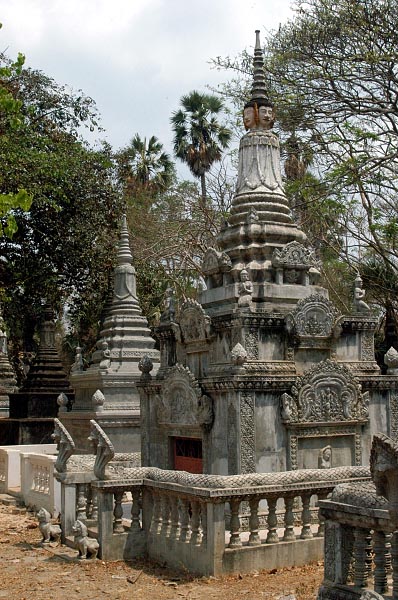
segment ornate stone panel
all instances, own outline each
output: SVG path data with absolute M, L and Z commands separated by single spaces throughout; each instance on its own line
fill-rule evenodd
M 330 337 L 334 332 L 336 321 L 340 316 L 340 312 L 336 308 L 331 301 L 317 293 L 299 301 L 294 311 L 286 315 L 285 321 L 288 332 L 294 334 L 299 337 Z
M 390 437 L 397 439 L 398 437 L 398 394 L 390 391 L 389 398 L 389 403 L 390 425 Z
M 272 263 L 274 267 L 283 267 L 291 269 L 297 269 L 314 266 L 318 264 L 312 249 L 307 248 L 302 244 L 296 241 L 292 241 L 284 246 L 281 250 L 275 249 L 272 256 Z
M 360 384 L 347 367 L 341 364 L 327 360 L 319 363 L 305 373 L 302 377 L 298 377 L 291 389 L 291 395 L 284 393 L 281 397 L 281 408 L 282 420 L 287 423 L 295 423 L 360 421 L 362 422 L 368 420 L 369 392 L 362 393 Z
M 248 473 L 255 472 L 255 421 L 254 417 L 255 403 L 255 394 L 243 392 L 240 396 L 240 448 L 241 470 L 242 473 Z
M 258 360 L 259 354 L 258 331 L 253 330 L 255 331 L 245 332 L 245 347 L 247 354 L 247 359 Z
M 363 331 L 361 338 L 361 360 L 368 361 L 375 361 L 374 344 L 374 333 L 371 331 Z
M 205 312 L 202 307 L 196 300 L 189 299 L 182 305 L 179 317 L 179 324 L 181 329 L 183 340 L 186 342 L 190 342 L 209 339 L 210 333 L 211 319 Z
M 168 373 L 165 379 L 161 392 L 156 397 L 156 414 L 158 423 L 162 425 L 175 426 L 200 426 L 206 429 L 211 428 L 214 418 L 213 404 L 212 400 L 208 395 L 204 394 L 198 382 L 189 369 L 177 363 Z

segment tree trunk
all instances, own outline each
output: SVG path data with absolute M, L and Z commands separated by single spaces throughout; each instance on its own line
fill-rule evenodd
M 206 203 L 207 192 L 206 187 L 205 175 L 204 173 L 200 176 L 201 188 L 201 193 L 202 199 L 201 197 L 202 206 L 204 207 Z

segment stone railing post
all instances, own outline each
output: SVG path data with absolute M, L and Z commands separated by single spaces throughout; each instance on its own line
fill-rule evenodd
M 111 542 L 113 534 L 114 510 L 114 495 L 112 490 L 98 488 L 98 539 L 100 547 L 100 557 L 104 560 L 112 560 L 113 556 L 108 556 L 108 551 L 112 546 Z
M 61 539 L 62 543 L 65 543 L 65 538 L 73 535 L 72 528 L 76 520 L 76 507 L 77 501 L 76 484 L 63 481 L 61 484 L 61 513 L 60 517 L 61 525 Z
M 216 576 L 223 572 L 223 556 L 225 548 L 225 502 L 209 502 L 206 503 L 206 509 L 207 517 L 206 521 L 207 527 L 207 543 L 206 548 L 207 556 L 208 572 Z M 205 507 L 202 505 L 203 511 Z

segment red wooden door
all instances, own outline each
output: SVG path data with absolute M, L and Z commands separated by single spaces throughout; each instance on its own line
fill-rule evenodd
M 203 473 L 202 447 L 202 440 L 191 438 L 174 438 L 174 466 L 175 470 L 180 470 L 192 473 Z

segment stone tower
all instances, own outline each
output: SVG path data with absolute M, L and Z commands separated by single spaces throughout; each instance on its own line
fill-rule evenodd
M 151 359 L 156 371 L 159 353 L 154 348 L 155 342 L 151 336 L 146 318 L 142 315 L 136 292 L 136 275 L 129 240 L 126 218 L 124 215 L 119 241 L 116 265 L 114 271 L 113 294 L 112 301 L 107 305 L 97 346 L 88 369 L 83 371 L 80 348 L 77 349 L 76 361 L 72 368 L 70 380 L 75 392 L 75 402 L 71 411 L 61 410 L 59 417 L 74 439 L 77 452 L 91 452 L 92 448 L 87 440 L 90 430 L 89 420 L 94 418 L 106 432 L 114 445 L 117 452 L 136 452 L 140 450 L 140 401 L 136 383 L 140 376 L 139 360 L 146 353 Z
M 44 312 L 44 319 L 40 327 L 40 340 L 37 353 L 31 365 L 25 381 L 19 390 L 10 394 L 9 419 L 1 419 L 0 424 L 0 437 L 4 444 L 28 444 L 51 443 L 51 438 L 54 428 L 54 419 L 57 415 L 58 409 L 58 397 L 62 394 L 68 395 L 69 402 L 73 402 L 73 391 L 70 386 L 63 366 L 56 347 L 54 313 L 50 306 L 46 304 Z
M 0 311 L 0 417 L 9 417 L 9 394 L 16 391 L 16 381 L 15 374 L 8 358 L 7 336 L 3 319 Z
M 363 299 L 363 290 L 356 287 L 353 314 L 343 316 L 329 299 L 327 290 L 319 285 L 321 267 L 303 232 L 294 221 L 282 184 L 278 136 L 273 132 L 274 108 L 267 95 L 259 35 L 256 31 L 252 95 L 244 108 L 244 122 L 247 132 L 240 141 L 237 186 L 228 221 L 219 233 L 217 247 L 206 250 L 202 267 L 208 288 L 199 295 L 199 301 L 187 300 L 177 315 L 163 320 L 155 332 L 160 342 L 161 362 L 156 380 L 145 372 L 140 383 L 143 431 L 142 442 L 142 464 L 164 468 L 185 468 L 216 474 L 279 471 L 291 469 L 367 464 L 372 433 L 392 429 L 398 416 L 396 390 L 398 379 L 395 375 L 381 376 L 374 355 L 374 331 L 377 323 Z

